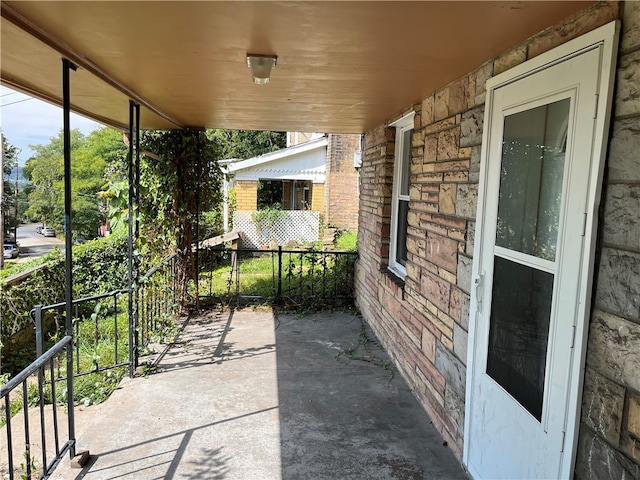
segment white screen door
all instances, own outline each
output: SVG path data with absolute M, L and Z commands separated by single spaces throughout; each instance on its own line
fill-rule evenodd
M 566 454 L 571 459 L 571 446 L 565 448 L 570 398 L 571 368 L 574 357 L 579 304 L 584 300 L 581 270 L 584 266 L 586 217 L 590 209 L 588 202 L 593 160 L 597 97 L 599 93 L 602 46 L 593 46 L 581 52 L 495 88 L 488 98 L 485 123 L 484 175 L 480 187 L 474 280 L 471 320 L 474 324 L 468 399 L 465 459 L 470 472 L 477 479 L 537 479 L 560 478 L 566 470 Z

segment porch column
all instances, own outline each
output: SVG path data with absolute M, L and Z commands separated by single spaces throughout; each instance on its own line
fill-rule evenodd
M 64 164 L 64 220 L 65 242 L 65 310 L 66 314 L 65 323 L 65 335 L 73 336 L 73 296 L 72 257 L 72 221 L 71 170 L 71 145 L 70 122 L 70 79 L 69 74 L 70 70 L 75 71 L 78 67 L 63 57 L 62 62 L 63 111 L 63 142 Z M 66 354 L 68 411 L 68 429 L 70 445 L 70 455 L 72 459 L 76 455 L 74 405 L 73 345 L 68 345 Z
M 140 106 L 130 99 L 129 106 L 129 150 L 128 173 L 129 188 L 128 195 L 128 293 L 129 335 L 129 374 L 132 378 L 137 367 L 138 357 L 138 279 L 139 261 L 138 256 L 134 252 L 134 247 L 139 236 L 139 218 L 138 213 L 140 166 L 140 150 L 139 146 L 140 136 L 139 128 L 140 116 Z

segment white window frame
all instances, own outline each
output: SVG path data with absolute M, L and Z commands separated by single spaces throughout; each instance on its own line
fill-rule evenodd
M 404 195 L 400 195 L 400 184 L 402 177 L 402 170 L 407 166 L 410 170 L 411 160 L 411 145 L 409 151 L 405 152 L 403 137 L 406 132 L 414 129 L 414 120 L 415 112 L 411 112 L 388 126 L 395 127 L 395 156 L 392 195 L 392 203 L 389 253 L 388 268 L 395 274 L 403 280 L 406 278 L 406 268 L 396 260 L 398 249 L 398 219 L 399 201 L 404 201 L 409 202 L 409 194 Z

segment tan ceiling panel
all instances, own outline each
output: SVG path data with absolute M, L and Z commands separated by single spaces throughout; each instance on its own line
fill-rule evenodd
M 174 128 L 182 125 L 231 128 L 345 132 L 362 132 L 381 122 L 533 34 L 587 6 L 590 2 L 211 2 L 168 1 L 164 2 L 105 2 L 3 1 L 2 22 L 2 79 L 7 83 L 14 83 L 53 98 L 60 98 L 60 52 L 71 52 L 79 64 L 86 62 L 85 72 L 72 76 L 72 98 L 76 107 L 115 124 L 126 124 L 128 97 L 142 102 L 144 128 Z M 253 85 L 246 63 L 246 53 L 276 54 L 279 58 L 268 86 Z M 29 35 L 9 22 L 18 23 Z

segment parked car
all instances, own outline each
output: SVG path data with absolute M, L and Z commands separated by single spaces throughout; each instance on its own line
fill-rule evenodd
M 4 257 L 8 259 L 13 259 L 18 257 L 20 253 L 19 245 L 15 244 L 4 244 Z
M 37 234 L 42 234 L 43 227 L 41 226 L 37 226 L 35 230 Z
M 55 237 L 56 235 L 56 233 L 54 229 L 49 227 L 44 227 L 42 230 L 42 235 L 46 237 Z

